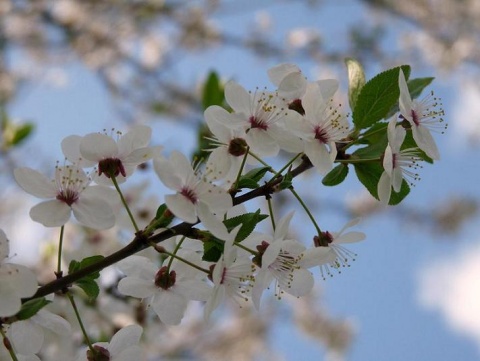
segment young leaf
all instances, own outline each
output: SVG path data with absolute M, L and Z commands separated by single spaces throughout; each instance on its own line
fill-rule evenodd
M 365 186 L 372 196 L 378 199 L 378 194 L 377 189 L 378 183 L 382 174 L 384 170 L 380 162 L 367 162 L 363 163 L 358 163 L 354 164 L 356 174 L 360 182 Z M 410 188 L 407 182 L 403 180 L 400 192 L 397 193 L 392 190 L 391 196 L 389 204 L 391 205 L 395 205 L 399 203 L 407 196 L 410 191 Z
M 217 105 L 222 106 L 224 99 L 224 90 L 217 73 L 215 71 L 211 71 L 208 76 L 203 86 L 202 99 L 203 110 L 207 109 L 208 107 L 213 105 Z
M 259 167 L 261 168 L 256 168 L 251 170 L 239 178 L 238 187 L 240 189 L 244 188 L 253 189 L 259 187 L 258 183 L 270 169 L 270 167 Z
M 349 168 L 348 170 L 348 165 L 344 164 L 339 164 L 326 175 L 322 180 L 322 184 L 326 186 L 334 186 L 339 184 L 343 182 L 348 174 Z
M 91 301 L 95 300 L 99 293 L 99 288 L 95 280 L 100 276 L 100 272 L 95 272 L 82 278 L 74 283 L 84 291 Z M 104 257 L 100 255 L 88 257 L 79 262 L 74 260 L 72 260 L 69 266 L 69 274 L 76 272 L 90 265 L 98 262 L 104 258 Z
M 407 82 L 408 88 L 412 99 L 416 99 L 428 85 L 432 84 L 431 83 L 434 79 L 434 77 L 427 77 L 423 78 L 418 78 L 412 79 Z
M 348 92 L 349 100 L 349 104 L 351 109 L 355 109 L 355 107 L 359 93 L 365 84 L 365 76 L 363 68 L 361 64 L 356 60 L 352 58 L 346 58 L 345 61 L 347 67 L 349 83 L 349 88 Z
M 242 225 L 236 236 L 235 242 L 241 242 L 251 234 L 255 228 L 257 224 L 264 220 L 264 219 L 269 217 L 268 216 L 260 213 L 260 208 L 254 213 L 249 213 L 243 214 L 239 216 L 228 219 L 223 221 L 229 232 L 233 229 L 239 225 Z
M 398 80 L 400 67 L 396 67 L 379 74 L 366 83 L 361 90 L 358 96 L 355 108 L 353 110 L 353 122 L 356 128 L 361 129 L 367 128 L 383 119 L 388 115 L 391 108 L 398 102 L 399 96 L 399 91 Z M 410 66 L 404 65 L 401 67 L 406 77 L 410 75 Z
M 42 297 L 37 299 L 30 300 L 22 304 L 21 310 L 15 315 L 15 318 L 19 320 L 26 320 L 32 317 L 33 316 L 45 306 L 51 302 Z
M 212 238 L 204 242 L 203 245 L 204 252 L 203 253 L 202 260 L 208 262 L 217 262 L 223 253 L 224 249 L 224 243 L 216 238 L 212 237 Z

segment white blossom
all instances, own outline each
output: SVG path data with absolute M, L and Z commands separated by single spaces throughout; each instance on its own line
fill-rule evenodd
M 16 314 L 21 308 L 21 299 L 24 298 L 33 296 L 37 290 L 37 282 L 35 274 L 25 266 L 6 262 L 9 254 L 9 242 L 4 232 L 0 228 L 0 317 L 7 317 Z
M 30 214 L 31 218 L 47 227 L 57 227 L 62 226 L 69 221 L 72 212 L 77 220 L 85 226 L 96 229 L 106 229 L 112 227 L 115 222 L 114 214 L 107 198 L 116 198 L 114 191 L 102 186 L 89 186 L 91 180 L 82 169 L 75 165 L 57 166 L 55 168 L 55 179 L 51 180 L 37 171 L 30 168 L 18 168 L 14 170 L 14 176 L 16 181 L 26 192 L 40 198 L 49 199 L 38 204 L 31 209 Z

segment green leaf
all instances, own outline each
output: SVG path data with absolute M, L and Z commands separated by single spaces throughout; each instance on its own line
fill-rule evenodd
M 354 164 L 356 174 L 360 182 L 365 186 L 372 196 L 378 199 L 378 195 L 377 188 L 380 177 L 384 170 L 380 162 L 366 162 L 364 163 L 358 163 Z M 392 190 L 391 196 L 389 204 L 391 205 L 395 205 L 399 203 L 407 196 L 410 191 L 410 188 L 407 182 L 403 180 L 400 192 L 397 193 Z
M 247 238 L 253 231 L 258 223 L 269 217 L 267 216 L 269 215 L 261 214 L 259 208 L 255 213 L 249 213 L 243 214 L 239 216 L 228 219 L 223 221 L 229 232 L 236 227 L 242 225 L 236 236 L 235 242 L 240 242 Z
M 82 278 L 82 279 L 76 282 L 76 285 L 82 289 L 85 293 L 89 299 L 91 301 L 95 300 L 98 297 L 100 289 L 95 280 L 91 279 Z
M 289 170 L 285 175 L 282 180 L 278 185 L 280 190 L 283 190 L 292 187 L 293 176 L 291 172 Z
M 224 249 L 224 242 L 221 241 L 213 237 L 213 238 L 208 240 L 203 243 L 204 252 L 202 257 L 202 261 L 203 260 L 207 262 L 217 262 L 220 258 L 223 253 Z
M 347 67 L 348 74 L 349 88 L 348 92 L 350 108 L 354 110 L 357 100 L 358 96 L 366 81 L 365 78 L 364 70 L 361 64 L 356 60 L 352 58 L 346 58 L 345 63 Z
M 100 272 L 98 271 L 90 274 L 82 278 L 74 283 L 84 291 L 91 301 L 97 298 L 99 292 L 99 288 L 95 280 L 100 276 Z M 69 265 L 69 275 L 93 264 L 97 263 L 103 259 L 104 257 L 100 255 L 95 255 L 84 259 L 79 262 L 79 261 L 72 260 Z
M 163 204 L 158 207 L 155 218 L 151 223 L 149 226 L 151 226 L 153 222 L 155 225 L 154 229 L 164 228 L 169 226 L 168 225 L 174 220 L 174 215 L 170 212 L 166 212 L 168 208 L 166 205 L 167 204 Z
M 202 98 L 202 102 L 203 110 L 207 109 L 208 107 L 213 105 L 217 105 L 221 106 L 224 101 L 224 90 L 217 73 L 215 71 L 211 71 L 208 76 L 205 82 L 203 87 Z
M 252 189 L 259 187 L 258 183 L 265 175 L 271 168 L 269 167 L 259 167 L 261 168 L 256 168 L 251 170 L 242 176 L 240 178 L 238 184 L 238 188 L 241 189 L 245 188 Z
M 433 77 L 427 77 L 423 78 L 416 78 L 408 81 L 407 83 L 410 94 L 412 99 L 418 98 L 422 92 L 435 78 Z
M 365 84 L 361 90 L 358 96 L 355 108 L 353 110 L 353 121 L 356 128 L 361 129 L 367 128 L 385 118 L 389 113 L 391 108 L 398 102 L 399 96 L 399 91 L 398 80 L 400 67 L 396 67 L 379 74 Z M 406 77 L 410 75 L 410 66 L 404 65 L 401 67 Z
M 344 164 L 339 164 L 326 175 L 322 180 L 322 184 L 326 186 L 334 186 L 339 184 L 343 182 L 348 174 L 349 168 L 348 170 L 348 165 Z
M 385 123 L 381 123 L 382 126 L 378 126 L 378 122 L 374 127 L 378 129 L 378 133 L 372 134 L 367 138 L 369 145 L 365 147 L 357 149 L 352 155 L 355 159 L 370 159 L 377 158 L 381 157 L 384 153 L 387 146 L 388 140 L 386 128 L 387 124 Z
M 16 319 L 21 320 L 26 320 L 32 317 L 33 316 L 45 306 L 51 302 L 42 297 L 42 298 L 33 299 L 28 301 L 23 304 L 22 305 L 21 309 L 15 316 Z

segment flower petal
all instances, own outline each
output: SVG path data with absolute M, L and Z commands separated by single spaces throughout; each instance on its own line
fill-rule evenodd
M 119 281 L 118 286 L 118 291 L 125 295 L 143 299 L 151 296 L 155 294 L 158 290 L 154 283 L 154 279 L 150 280 L 142 279 L 137 277 L 133 277 L 127 276 Z
M 8 331 L 8 334 L 14 346 L 16 351 L 20 354 L 26 355 L 38 353 L 43 345 L 44 339 L 44 332 L 41 326 L 40 326 L 29 320 L 25 321 L 21 321 L 13 323 Z
M 28 193 L 33 195 L 39 198 L 52 198 L 56 196 L 57 190 L 54 183 L 45 176 L 37 171 L 30 168 L 23 167 L 25 168 L 18 168 L 14 170 L 14 175 L 15 179 L 21 188 Z
M 225 98 L 227 102 L 233 110 L 237 113 L 243 113 L 247 116 L 251 115 L 251 97 L 249 93 L 240 85 L 234 81 L 230 80 L 225 86 Z
M 65 203 L 55 199 L 53 200 L 45 201 L 40 203 L 33 207 L 30 211 L 30 216 L 34 221 L 42 224 L 47 227 L 59 227 L 65 225 L 69 220 L 71 216 L 71 208 Z
M 103 159 L 112 157 L 116 158 L 119 154 L 117 144 L 111 137 L 104 134 L 96 133 L 90 133 L 83 137 L 80 143 L 80 153 L 84 158 L 88 160 L 97 162 Z
M 155 296 L 155 299 L 152 303 L 152 307 L 155 312 L 159 317 L 162 322 L 168 325 L 179 325 L 183 317 L 188 304 L 188 300 L 175 292 L 170 290 L 166 290 Z
M 141 125 L 136 125 L 128 132 L 119 139 L 117 144 L 119 154 L 124 157 L 129 154 L 136 149 L 148 147 L 151 138 L 152 130 L 149 126 Z
M 112 338 L 109 344 L 108 349 L 110 353 L 113 358 L 124 350 L 130 347 L 135 346 L 139 343 L 141 335 L 143 331 L 142 327 L 138 325 L 133 324 L 125 327 L 118 331 Z
M 391 193 L 391 181 L 390 176 L 386 173 L 388 172 L 383 172 L 378 183 L 377 187 L 377 191 L 379 199 L 382 204 L 387 205 L 390 199 Z
M 86 196 L 82 196 L 71 206 L 75 217 L 78 221 L 88 227 L 99 230 L 106 229 L 113 227 L 115 223 L 115 217 L 112 209 L 108 203 L 104 199 L 93 198 Z
M 196 223 L 197 221 L 196 206 L 184 196 L 180 194 L 175 194 L 173 195 L 169 195 L 165 196 L 165 202 L 170 211 L 176 216 L 186 222 L 191 223 Z

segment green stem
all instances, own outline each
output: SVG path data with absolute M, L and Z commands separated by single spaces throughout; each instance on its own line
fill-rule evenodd
M 209 275 L 210 271 L 199 266 L 175 254 L 167 251 L 162 247 L 159 247 L 156 243 L 152 242 L 150 242 L 152 247 L 159 252 L 163 254 L 165 254 L 182 262 L 183 262 L 188 265 L 205 273 Z
M 273 211 L 272 202 L 272 198 L 270 197 L 268 197 L 267 200 L 269 212 L 272 225 L 273 230 L 275 231 L 276 226 Z
M 269 165 L 259 157 L 255 154 L 249 151 L 248 154 L 250 155 L 258 161 L 265 166 L 270 168 L 271 169 L 272 169 L 270 165 Z
M 4 331 L 2 326 L 0 326 L 0 335 L 1 335 L 3 339 L 3 343 L 5 346 L 5 347 L 9 353 L 12 360 L 13 361 L 18 361 L 18 359 L 14 351 L 10 341 L 6 335 L 6 334 Z
M 238 189 L 238 185 L 244 168 L 249 152 L 249 148 L 248 146 L 245 154 L 242 160 L 242 162 L 238 172 L 236 178 L 233 189 L 235 190 Z
M 173 254 L 175 254 L 176 255 L 182 244 L 186 238 L 185 236 L 181 238 L 181 239 L 176 246 L 173 252 Z M 171 257 L 167 266 L 168 271 L 169 271 L 174 259 L 175 258 Z
M 126 210 L 133 225 L 136 232 L 139 232 L 139 229 L 133 216 L 120 188 L 116 179 L 112 174 L 111 179 L 116 189 L 120 196 L 122 203 L 124 206 Z
M 69 300 L 71 304 L 75 314 L 78 321 L 85 340 L 91 352 L 92 352 L 95 356 L 96 352 L 87 334 L 76 305 L 76 304 L 72 295 L 68 292 L 67 291 L 66 295 Z
M 62 251 L 63 247 L 64 226 L 65 225 L 62 225 L 60 230 L 59 243 L 58 249 L 57 268 L 57 275 L 60 275 L 62 271 L 61 268 Z
M 274 175 L 270 180 L 271 181 L 275 179 L 280 175 L 284 172 L 283 171 L 290 167 L 294 162 L 296 160 L 302 155 L 303 155 L 303 153 L 299 153 L 294 157 L 283 167 L 277 172 Z
M 350 164 L 372 162 L 376 162 L 381 161 L 381 158 L 360 159 L 354 159 L 350 158 L 352 159 L 344 159 L 336 160 L 335 162 L 339 163 Z
M 245 250 L 246 251 L 252 254 L 253 255 L 258 255 L 258 252 L 255 251 L 247 247 L 240 243 L 236 242 L 235 241 L 234 245 Z
M 317 231 L 318 235 L 322 234 L 321 233 L 321 230 L 318 225 L 310 211 L 306 205 L 298 194 L 293 188 L 294 187 L 289 187 L 291 188 L 288 188 L 291 192 L 296 198 L 304 209 L 307 214 L 312 222 Z

